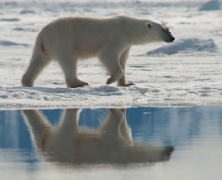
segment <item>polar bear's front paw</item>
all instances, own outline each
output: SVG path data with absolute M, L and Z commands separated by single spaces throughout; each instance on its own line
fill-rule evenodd
M 33 87 L 33 82 L 29 80 L 24 76 L 23 75 L 21 82 L 23 87 Z
M 88 86 L 90 84 L 84 81 L 80 81 L 76 84 L 75 88 L 76 87 Z
M 128 86 L 135 85 L 135 83 L 127 83 L 123 85 L 120 86 Z
M 129 87 L 127 86 L 135 85 L 135 83 L 129 83 L 119 84 L 118 82 L 118 86 Z
M 115 82 L 114 79 L 115 78 L 111 76 L 110 79 L 109 77 L 106 83 L 108 85 L 114 82 Z
M 79 80 L 76 82 L 68 85 L 69 88 L 75 88 L 84 86 L 88 86 L 90 84 L 84 81 Z

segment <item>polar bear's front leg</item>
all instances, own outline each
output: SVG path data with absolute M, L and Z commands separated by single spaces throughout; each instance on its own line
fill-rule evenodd
M 136 85 L 133 83 L 126 83 L 125 76 L 125 68 L 127 60 L 129 56 L 130 50 L 130 48 L 129 48 L 125 50 L 121 56 L 119 61 L 120 61 L 121 66 L 124 71 L 124 73 L 122 77 L 118 80 L 117 85 L 120 86 L 125 86 Z
M 106 83 L 107 85 L 117 81 L 123 76 L 124 72 L 119 62 L 119 60 L 117 56 L 118 55 L 110 55 L 110 53 L 104 53 L 100 55 L 99 58 L 102 64 L 105 68 L 107 72 L 107 74 L 111 76 L 112 77 L 108 78 L 107 82 Z

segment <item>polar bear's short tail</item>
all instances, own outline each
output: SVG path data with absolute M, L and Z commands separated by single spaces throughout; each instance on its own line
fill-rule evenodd
M 24 87 L 32 87 L 34 84 L 34 82 L 37 77 L 45 67 L 49 64 L 50 60 L 48 56 L 47 57 L 47 53 L 40 35 L 39 35 L 36 40 L 36 41 L 33 52 L 32 57 L 30 61 L 29 65 L 25 73 L 22 78 L 21 82 Z

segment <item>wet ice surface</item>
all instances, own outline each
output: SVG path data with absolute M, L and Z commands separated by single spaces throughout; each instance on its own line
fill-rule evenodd
M 221 92 L 222 88 L 221 73 L 221 52 L 222 43 L 221 18 L 222 14 L 220 10 L 216 11 L 199 11 L 204 2 L 192 1 L 188 2 L 180 1 L 163 2 L 117 1 L 112 2 L 96 1 L 82 2 L 70 1 L 65 2 L 58 0 L 56 2 L 48 1 L 31 1 L 21 0 L 19 1 L 1 1 L 0 24 L 1 28 L 0 37 L 0 52 L 1 56 L 0 65 L 0 108 L 4 109 L 19 108 L 40 108 L 55 107 L 59 108 L 70 107 L 105 107 L 158 106 L 173 106 L 202 105 L 209 104 L 214 105 L 222 103 Z M 81 79 L 90 83 L 90 86 L 81 88 L 71 89 L 66 88 L 63 74 L 57 63 L 52 63 L 38 78 L 33 88 L 25 88 L 21 87 L 20 80 L 29 62 L 34 42 L 38 32 L 48 23 L 52 20 L 59 17 L 74 14 L 78 14 L 94 16 L 112 16 L 120 13 L 137 17 L 154 19 L 165 22 L 176 39 L 173 44 L 159 43 L 133 47 L 131 51 L 131 55 L 126 68 L 126 78 L 128 82 L 134 82 L 137 86 L 125 87 L 116 87 L 116 83 L 106 87 L 105 83 L 108 77 L 96 59 L 79 62 L 79 75 Z
M 221 149 L 222 147 L 222 117 L 221 106 L 198 106 L 194 107 L 168 108 L 151 108 L 146 107 L 122 109 L 80 109 L 22 110 L 0 111 L 0 176 L 5 180 L 12 179 L 16 176 L 17 179 L 58 179 L 62 178 L 91 179 L 142 179 L 175 180 L 179 179 L 186 180 L 190 180 L 190 178 L 197 180 L 207 180 L 213 177 L 214 180 L 220 180 L 222 173 L 220 167 L 222 155 Z

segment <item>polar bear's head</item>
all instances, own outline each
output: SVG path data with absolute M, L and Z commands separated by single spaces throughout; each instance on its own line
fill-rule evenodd
M 163 41 L 168 43 L 169 42 L 173 42 L 175 39 L 169 30 L 169 29 L 162 21 L 161 23 L 156 21 L 148 21 L 150 22 L 146 22 L 146 26 L 148 33 L 149 37 L 152 37 L 152 42 L 158 42 Z

